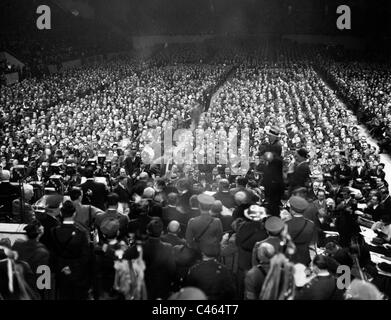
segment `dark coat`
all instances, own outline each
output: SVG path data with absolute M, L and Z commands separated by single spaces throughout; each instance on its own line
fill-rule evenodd
M 83 199 L 82 203 L 85 204 L 90 204 L 104 211 L 105 209 L 105 204 L 108 193 L 108 191 L 103 183 L 96 182 L 92 180 L 89 179 L 84 183 L 80 185 L 83 191 Z M 88 197 L 87 192 L 89 189 L 92 193 L 93 194 L 89 196 Z
M 297 216 L 286 222 L 288 226 L 288 231 L 296 247 L 296 251 L 291 260 L 296 263 L 301 263 L 307 266 L 311 261 L 309 249 L 310 244 L 314 241 L 315 227 L 313 222 L 301 216 L 297 217 Z
M 41 265 L 49 266 L 49 252 L 47 248 L 41 243 L 35 240 L 16 240 L 13 246 L 13 250 L 17 251 L 19 259 L 28 263 L 33 273 L 36 273 L 38 267 Z
M 171 290 L 171 283 L 174 281 L 176 268 L 173 248 L 170 244 L 163 242 L 158 238 L 151 237 L 143 244 L 143 258 L 146 264 L 145 277 L 145 282 L 147 290 L 148 299 L 153 300 L 160 298 L 164 300 L 168 298 Z M 126 259 L 133 258 L 137 255 L 135 247 L 132 247 L 125 252 L 124 257 Z
M 12 214 L 12 202 L 19 197 L 20 193 L 20 191 L 19 187 L 12 184 L 8 182 L 3 182 L 1 183 L 0 184 L 0 216 L 2 212 L 3 213 L 6 213 L 10 215 Z
M 132 157 L 128 157 L 124 159 L 124 164 L 127 175 L 132 176 L 132 175 L 140 166 L 141 162 L 141 158 L 137 157 L 133 158 Z
M 215 199 L 221 201 L 223 205 L 225 207 L 230 209 L 236 207 L 236 204 L 232 195 L 229 191 L 225 192 L 220 192 L 219 190 L 214 196 Z
M 254 247 L 256 243 L 265 239 L 268 237 L 266 230 L 264 226 L 263 222 L 246 221 L 240 225 L 237 231 L 236 239 L 236 243 L 238 247 L 239 251 L 239 269 L 244 270 L 249 270 L 252 266 L 252 252 Z
M 186 240 L 190 247 L 199 249 L 203 252 L 206 252 L 212 255 L 216 255 L 217 256 L 220 252 L 220 244 L 223 234 L 223 230 L 221 222 L 218 218 L 214 218 L 207 214 L 202 214 L 198 217 L 189 220 L 186 232 Z M 198 239 L 199 237 L 199 241 L 195 241 Z
M 118 194 L 119 198 L 119 202 L 124 203 L 128 203 L 131 199 L 131 194 L 127 188 L 124 188 L 118 185 L 117 187 L 113 189 L 113 192 L 117 194 Z
M 295 300 L 342 300 L 344 299 L 342 290 L 338 289 L 336 283 L 336 279 L 331 275 L 327 276 L 318 276 L 313 279 L 296 294 Z
M 311 173 L 308 162 L 302 162 L 296 166 L 293 173 L 289 176 L 290 185 L 292 192 L 295 188 L 300 187 L 307 187 L 309 183 Z

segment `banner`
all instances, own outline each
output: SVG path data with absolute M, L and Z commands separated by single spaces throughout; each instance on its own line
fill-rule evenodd
M 5 73 L 6 85 L 9 85 L 19 82 L 19 74 L 15 72 L 16 73 L 12 73 L 6 74 Z

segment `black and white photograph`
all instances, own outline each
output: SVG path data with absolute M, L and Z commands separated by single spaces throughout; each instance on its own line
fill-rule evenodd
M 1 306 L 16 300 L 38 300 L 42 307 L 53 301 L 147 301 L 140 311 L 155 319 L 206 317 L 236 319 L 246 311 L 265 308 L 260 300 L 297 301 L 390 300 L 391 288 L 391 0 L 0 0 L 0 301 Z

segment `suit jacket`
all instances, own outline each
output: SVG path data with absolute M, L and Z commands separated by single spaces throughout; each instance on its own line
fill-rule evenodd
M 265 196 L 268 198 L 272 197 L 281 196 L 284 191 L 283 168 L 283 163 L 282 158 L 274 156 L 274 159 L 265 166 L 263 174 L 263 184 L 265 188 Z
M 168 298 L 171 290 L 171 284 L 175 278 L 176 265 L 175 264 L 175 259 L 172 245 L 161 241 L 160 238 L 150 237 L 143 245 L 143 258 L 146 264 L 145 277 L 145 282 L 147 290 L 148 299 L 153 300 L 160 298 L 164 300 Z M 124 259 L 133 259 L 138 256 L 137 250 L 135 246 L 133 246 L 126 251 L 124 255 Z
M 191 286 L 199 288 L 203 291 L 208 298 L 208 300 L 232 300 L 236 298 L 236 289 L 234 276 L 230 270 L 224 265 L 214 260 L 203 261 L 191 267 L 187 276 L 185 284 L 187 286 Z
M 191 248 L 199 249 L 212 255 L 218 255 L 220 252 L 220 244 L 223 234 L 223 230 L 221 222 L 218 218 L 214 218 L 207 214 L 201 214 L 199 217 L 193 218 L 189 220 L 188 225 L 186 231 L 186 240 Z M 199 241 L 195 241 L 198 239 L 199 237 Z
M 133 160 L 131 157 L 128 157 L 124 159 L 124 164 L 127 175 L 132 176 L 133 173 L 139 168 L 141 163 L 141 159 L 139 157 L 135 157 Z
M 85 204 L 90 204 L 104 211 L 105 209 L 105 204 L 108 193 L 108 191 L 103 183 L 96 182 L 90 179 L 89 178 L 86 182 L 80 185 L 83 191 L 83 199 L 82 203 Z M 92 191 L 92 195 L 88 197 L 87 193 L 88 189 Z M 88 199 L 89 197 L 90 201 L 89 203 Z
M 307 187 L 311 172 L 309 166 L 308 162 L 301 162 L 301 163 L 297 165 L 294 171 L 290 176 L 289 178 L 290 182 L 291 190 L 298 187 Z
M 309 247 L 314 240 L 315 226 L 313 222 L 307 219 L 302 216 L 294 216 L 291 220 L 287 221 L 288 231 L 296 247 L 296 251 L 291 260 L 295 263 L 301 263 L 305 265 L 309 264 L 311 260 L 310 256 Z
M 337 288 L 336 279 L 331 274 L 327 276 L 318 276 L 313 279 L 305 286 L 300 290 L 294 300 L 342 300 L 344 299 L 343 295 L 343 291 Z

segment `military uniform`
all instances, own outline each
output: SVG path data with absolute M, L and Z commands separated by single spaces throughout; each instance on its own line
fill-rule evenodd
M 190 268 L 186 281 L 186 286 L 191 286 L 196 287 L 203 291 L 207 296 L 209 300 L 231 300 L 236 298 L 236 293 L 235 280 L 233 274 L 227 267 L 220 263 L 215 259 L 208 260 L 204 260 Z

